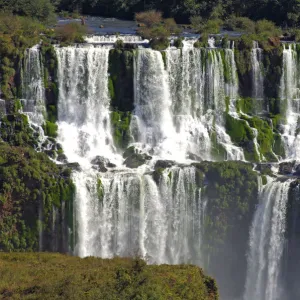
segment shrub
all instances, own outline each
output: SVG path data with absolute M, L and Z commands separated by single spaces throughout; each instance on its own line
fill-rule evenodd
M 249 33 L 255 33 L 255 22 L 246 17 L 238 17 L 232 16 L 224 24 L 226 29 L 231 30 L 244 32 Z
M 123 49 L 124 48 L 124 44 L 123 40 L 118 39 L 115 43 L 115 48 L 118 49 Z
M 184 40 L 181 36 L 179 39 L 178 37 L 175 41 L 174 39 L 174 46 L 178 48 L 182 48 L 183 46 L 183 40 Z
M 149 28 L 154 26 L 162 22 L 162 13 L 158 11 L 152 10 L 149 11 L 141 12 L 135 14 L 135 18 L 137 22 L 144 24 L 145 26 Z
M 87 33 L 87 27 L 76 22 L 72 22 L 56 28 L 56 37 L 59 41 L 67 43 L 80 43 L 84 42 L 84 35 L 88 34 Z
M 281 35 L 282 33 L 280 29 L 272 22 L 267 20 L 261 20 L 257 22 L 255 27 L 256 31 L 257 34 L 267 38 L 272 37 L 277 37 Z

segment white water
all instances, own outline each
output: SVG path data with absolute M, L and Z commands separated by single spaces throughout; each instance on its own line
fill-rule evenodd
M 85 37 L 85 41 L 88 43 L 92 44 L 96 43 L 97 44 L 110 44 L 114 43 L 118 40 L 122 40 L 124 43 L 137 44 L 142 44 L 150 42 L 147 40 L 143 40 L 140 36 L 134 35 L 118 35 L 120 36 L 114 35 L 91 35 L 93 36 L 89 36 Z
M 108 60 L 109 48 L 89 46 L 74 48 L 76 47 L 56 48 L 58 63 L 59 98 L 58 105 L 58 140 L 63 146 L 64 151 L 67 156 L 69 161 L 79 162 L 84 169 L 90 170 L 90 160 L 99 155 L 106 157 L 115 162 L 120 158 L 116 153 L 112 139 L 110 123 L 110 112 L 109 108 L 110 102 L 108 87 Z
M 253 42 L 253 46 L 251 54 L 252 72 L 252 85 L 253 83 L 252 92 L 252 97 L 256 99 L 257 100 L 263 100 L 264 96 L 264 85 L 263 64 L 263 49 L 259 48 L 258 44 L 257 42 Z M 261 110 L 263 106 L 259 105 L 258 104 L 258 109 Z
M 22 105 L 22 110 L 29 118 L 30 122 L 34 124 L 39 126 L 43 124 L 45 120 L 46 113 L 45 100 L 45 90 L 43 80 L 44 73 L 42 63 L 40 57 L 39 45 L 37 45 L 25 51 L 24 60 L 24 64 L 22 70 L 22 97 L 21 101 Z
M 284 141 L 286 158 L 289 159 L 300 159 L 300 137 L 298 133 L 300 126 L 299 120 L 300 114 L 300 75 L 298 70 L 300 66 L 299 65 L 296 49 L 295 50 L 296 44 L 291 44 L 285 45 L 284 43 L 283 58 L 283 72 L 281 80 L 281 96 L 282 104 L 286 109 L 286 122 L 283 127 L 284 127 L 284 131 L 282 137 Z
M 267 185 L 263 186 L 260 192 L 260 201 L 255 214 L 250 233 L 250 240 L 249 244 L 250 248 L 248 256 L 248 266 L 244 300 L 277 300 L 282 299 L 283 293 L 280 281 L 281 260 L 285 241 L 286 215 L 288 196 L 288 192 L 291 180 L 283 182 L 273 181 L 269 179 Z
M 98 200 L 95 187 L 95 179 L 92 175 L 78 179 L 77 183 L 81 183 L 82 203 L 78 212 L 81 226 L 77 253 L 81 256 L 93 255 L 108 258 L 115 256 L 128 256 L 139 255 L 145 258 L 150 263 L 167 263 L 176 264 L 188 261 L 199 264 L 201 260 L 201 243 L 203 215 L 203 205 L 201 199 L 201 191 L 195 189 L 195 168 L 188 167 L 186 168 L 174 168 L 164 172 L 158 186 L 154 181 L 151 175 L 141 175 L 135 172 L 119 172 L 112 176 L 108 173 L 101 175 L 104 192 L 104 198 Z M 84 189 L 85 184 L 90 189 Z

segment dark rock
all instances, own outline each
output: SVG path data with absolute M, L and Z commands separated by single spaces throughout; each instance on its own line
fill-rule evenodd
M 68 162 L 67 158 L 65 154 L 61 153 L 60 155 L 59 153 L 56 159 L 58 161 L 63 163 L 67 163 Z
M 96 156 L 91 162 L 94 166 L 93 165 L 93 169 L 95 169 L 101 172 L 107 172 L 108 169 L 106 168 L 112 168 L 116 167 L 116 165 L 110 162 L 107 158 L 100 156 Z
M 260 172 L 261 174 L 266 175 L 272 175 L 272 171 L 271 168 L 272 168 L 272 164 L 268 163 L 260 163 L 256 165 L 255 170 Z
M 128 147 L 123 154 L 123 158 L 125 158 L 125 159 L 130 156 L 136 153 L 136 150 L 134 146 L 130 146 L 132 147 Z
M 56 155 L 56 151 L 52 150 L 45 150 L 45 153 L 50 157 L 54 159 Z
M 279 164 L 279 174 L 285 175 L 290 174 L 294 173 L 293 172 L 293 170 L 295 163 L 295 161 L 290 161 L 292 162 L 283 162 Z
M 300 176 L 300 164 L 295 167 L 295 171 L 293 175 L 298 176 Z
M 187 158 L 191 160 L 198 161 L 202 161 L 202 158 L 199 156 L 193 153 L 188 153 Z
M 170 160 L 158 160 L 155 164 L 155 169 L 162 168 L 164 168 L 162 169 L 173 167 L 171 166 L 175 165 L 175 162 Z
M 136 168 L 144 164 L 147 160 L 151 160 L 152 158 L 152 157 L 146 154 L 142 153 L 136 153 L 132 155 L 128 157 L 127 157 L 124 163 L 128 168 Z
M 64 166 L 71 169 L 75 171 L 81 171 L 81 168 L 79 163 L 75 162 L 71 163 L 68 163 L 64 164 Z

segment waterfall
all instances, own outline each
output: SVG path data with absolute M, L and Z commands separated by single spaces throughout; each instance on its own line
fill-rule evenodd
M 263 49 L 259 48 L 258 43 L 259 42 L 254 41 L 253 43 L 253 47 L 251 53 L 252 73 L 252 97 L 256 99 L 257 100 L 263 100 L 264 96 L 264 85 L 263 64 Z M 262 109 L 262 105 L 260 105 L 257 107 L 260 111 Z
M 272 181 L 269 179 L 267 184 L 263 186 L 260 192 L 260 202 L 256 210 L 251 229 L 250 234 L 248 261 L 248 266 L 244 300 L 272 300 L 281 299 L 282 288 L 280 282 L 281 259 L 283 254 L 283 250 L 285 242 L 286 216 L 288 196 L 289 187 L 292 180 L 288 180 L 284 182 L 276 181 Z
M 131 125 L 131 129 L 136 145 L 160 157 L 183 161 L 187 158 L 211 159 L 212 145 L 211 137 L 214 132 L 217 140 L 227 152 L 227 159 L 237 159 L 244 160 L 243 150 L 233 145 L 224 127 L 223 114 L 226 110 L 226 98 L 229 98 L 230 111 L 234 111 L 238 85 L 233 50 L 229 49 L 224 50 L 223 60 L 221 50 L 209 49 L 196 49 L 185 46 L 182 50 L 171 48 L 162 53 L 148 49 L 139 49 L 136 53 L 134 68 L 135 107 L 133 119 Z M 227 67 L 227 74 L 226 83 L 224 73 L 225 63 Z
M 28 117 L 31 123 L 40 126 L 44 123 L 45 119 L 46 112 L 45 101 L 45 90 L 43 80 L 44 76 L 43 67 L 40 56 L 39 44 L 31 48 L 26 49 L 24 56 L 24 61 L 22 71 L 22 97 L 21 101 L 22 105 L 22 110 Z
M 298 71 L 299 65 L 298 56 L 295 47 L 297 46 L 293 44 L 284 45 L 283 56 L 283 72 L 281 82 L 280 96 L 286 110 L 285 114 L 286 116 L 286 122 L 283 127 L 283 133 L 282 137 L 284 141 L 285 151 L 286 157 L 289 159 L 299 159 L 300 155 L 300 137 L 298 133 L 300 124 L 300 85 L 299 83 L 300 75 Z
M 203 214 L 204 206 L 201 200 L 201 190 L 196 188 L 195 177 L 195 169 L 191 167 L 180 168 L 175 167 L 164 171 L 159 182 L 155 182 L 150 174 L 141 175 L 135 172 L 124 171 L 113 174 L 106 173 L 101 175 L 101 181 L 103 192 L 102 197 L 97 196 L 96 182 L 100 178 L 95 174 L 89 174 L 77 173 L 78 178 L 75 178 L 77 188 L 81 186 L 80 192 L 85 193 L 80 196 L 82 202 L 78 212 L 80 220 L 78 255 L 83 256 L 93 255 L 108 258 L 115 256 L 125 256 L 139 255 L 145 258 L 150 263 L 166 263 L 175 264 L 189 262 L 200 264 L 201 260 L 201 245 Z M 88 189 L 83 188 L 88 185 Z
M 179 153 L 176 142 L 177 138 L 172 118 L 170 92 L 167 75 L 164 66 L 162 55 L 159 51 L 155 51 L 148 49 L 141 49 L 136 52 L 134 64 L 134 101 L 135 107 L 133 120 L 131 127 L 134 136 L 134 140 L 142 147 L 152 151 L 159 156 L 176 158 L 180 160 Z
M 99 154 L 114 161 L 118 159 L 112 139 L 110 123 L 110 101 L 108 87 L 108 62 L 109 48 L 93 46 L 88 46 L 82 47 L 74 47 L 56 48 L 58 63 L 59 98 L 58 103 L 58 140 L 63 146 L 64 151 L 70 161 L 75 161 L 80 163 L 83 168 L 90 168 L 89 161 Z

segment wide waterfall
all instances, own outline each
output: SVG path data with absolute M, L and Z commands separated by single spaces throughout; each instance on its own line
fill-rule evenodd
M 276 181 L 271 181 L 261 189 L 260 196 L 260 201 L 255 214 L 250 235 L 250 250 L 248 260 L 248 268 L 244 300 L 249 300 L 253 299 L 262 300 L 271 300 L 282 299 L 284 296 L 280 282 L 281 261 L 285 242 L 286 216 L 288 197 L 288 193 L 291 181 L 289 180 L 284 182 Z
M 255 104 L 255 111 L 244 112 L 240 102 L 241 87 L 239 82 L 234 45 L 227 48 L 195 48 L 192 41 L 185 41 L 182 49 L 170 47 L 163 51 L 156 51 L 149 48 L 130 48 L 132 61 L 127 57 L 132 73 L 131 77 L 133 93 L 128 127 L 129 143 L 121 150 L 115 139 L 116 126 L 122 129 L 122 109 L 112 105 L 114 95 L 111 91 L 111 54 L 122 53 L 111 45 L 117 38 L 90 37 L 89 44 L 62 47 L 56 46 L 58 97 L 57 110 L 58 140 L 69 163 L 79 163 L 72 175 L 76 190 L 74 203 L 72 236 L 76 238 L 73 253 L 82 257 L 97 256 L 107 258 L 139 255 L 152 264 L 169 264 L 192 263 L 202 266 L 214 276 L 216 267 L 210 259 L 216 254 L 207 245 L 208 241 L 217 245 L 220 241 L 204 230 L 214 222 L 222 224 L 222 215 L 213 219 L 218 210 L 212 204 L 215 200 L 223 210 L 228 204 L 215 195 L 220 187 L 214 178 L 209 180 L 204 174 L 208 167 L 205 162 L 199 167 L 200 161 L 231 160 L 246 161 L 245 136 L 239 145 L 228 132 L 226 115 L 237 127 L 241 122 L 252 141 L 246 147 L 257 154 L 257 161 L 268 161 L 261 151 L 262 138 L 256 124 L 263 126 L 273 126 L 258 120 L 256 116 L 266 112 L 259 103 L 266 101 L 264 58 L 263 51 L 256 42 L 250 54 L 252 68 L 249 72 L 251 91 Z M 245 291 L 238 291 L 238 299 L 251 300 L 276 300 L 285 296 L 285 287 L 282 282 L 283 260 L 286 247 L 288 196 L 292 179 L 268 177 L 267 183 L 263 186 L 261 174 L 253 172 L 260 179 L 260 189 L 253 196 L 253 210 L 247 221 L 240 214 L 236 219 L 247 228 L 242 237 L 237 237 L 247 245 L 249 233 L 248 267 L 245 257 L 247 250 L 242 251 Z M 281 105 L 286 117 L 280 124 L 282 141 L 287 159 L 299 159 L 298 132 L 300 111 L 299 102 L 298 57 L 295 45 L 284 45 L 280 91 Z M 22 96 L 23 111 L 29 116 L 31 122 L 40 126 L 46 120 L 44 74 L 39 48 L 33 47 L 25 52 L 22 76 L 23 83 Z M 146 155 L 149 159 L 139 167 L 131 169 L 125 166 L 125 153 L 128 149 L 136 154 Z M 229 280 L 221 270 L 217 275 L 224 293 Z M 127 43 L 141 43 L 141 38 L 127 37 L 122 39 Z M 112 116 L 119 108 L 120 125 L 113 123 Z M 222 248 L 227 253 L 235 244 L 231 242 Z M 241 211 L 249 209 L 238 199 Z M 270 166 L 259 164 L 256 170 Z M 230 171 L 224 172 L 223 176 L 230 176 Z M 224 188 L 224 199 L 229 196 Z M 41 233 L 40 241 L 42 250 L 43 237 Z M 98 168 L 96 164 L 102 164 L 106 167 Z

